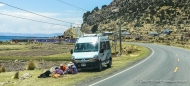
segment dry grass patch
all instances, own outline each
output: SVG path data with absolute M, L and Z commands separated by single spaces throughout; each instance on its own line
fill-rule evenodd
M 22 49 L 26 50 L 26 45 L 0 45 L 0 52 L 7 51 L 11 51 L 24 50 Z
M 5 66 L 3 64 L 0 68 L 0 73 L 3 72 L 7 71 L 5 70 Z
M 17 71 L 14 75 L 13 77 L 12 75 L 12 79 L 19 79 L 19 71 Z
M 33 69 L 37 68 L 37 64 L 33 61 L 35 60 L 30 60 L 27 65 L 26 68 L 26 70 L 35 70 Z

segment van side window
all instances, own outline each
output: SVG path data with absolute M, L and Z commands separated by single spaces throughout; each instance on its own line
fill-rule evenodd
M 100 45 L 100 49 L 104 49 L 105 50 L 106 49 L 105 42 L 101 42 Z
M 109 41 L 106 41 L 106 49 L 109 50 L 110 49 L 110 45 Z
M 98 50 L 98 43 L 95 44 L 95 49 Z
M 87 44 L 85 43 L 86 44 L 82 44 L 84 45 L 84 49 L 87 49 Z

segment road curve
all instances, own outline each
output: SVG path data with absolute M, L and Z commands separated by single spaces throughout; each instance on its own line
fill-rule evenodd
M 82 86 L 190 86 L 190 51 L 185 49 L 168 46 L 152 44 L 134 43 L 136 44 L 150 48 L 152 51 L 151 55 L 149 57 L 135 65 L 120 72 L 114 75 L 113 75 L 103 78 L 98 79 L 85 84 Z

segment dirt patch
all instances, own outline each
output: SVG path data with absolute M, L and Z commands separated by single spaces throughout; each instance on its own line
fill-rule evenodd
M 28 51 L 12 51 L 11 53 L 11 51 L 4 53 L 0 53 L 2 57 L 3 56 L 17 56 L 30 57 L 41 56 L 45 56 L 57 54 L 64 53 L 68 52 L 69 51 L 65 51 L 53 50 L 32 50 Z
M 135 54 L 130 54 L 131 57 L 139 56 Z
M 6 72 L 16 71 L 25 70 L 28 62 L 26 61 L 0 61 L 0 66 L 4 65 L 5 67 Z M 37 65 L 37 69 L 49 69 L 54 66 L 59 66 L 61 64 L 66 64 L 64 65 L 68 64 L 68 61 L 35 61 L 35 62 Z

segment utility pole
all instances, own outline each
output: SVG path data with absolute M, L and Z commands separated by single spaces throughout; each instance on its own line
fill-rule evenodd
M 70 27 L 72 28 L 72 22 Z
M 121 37 L 121 23 L 119 19 L 119 33 L 120 45 L 120 57 L 122 54 L 122 45 L 121 40 L 122 42 Z
M 115 26 L 114 29 L 114 33 L 115 31 L 114 36 L 114 42 L 115 54 L 116 56 L 116 50 L 117 40 L 116 42 L 117 38 L 116 39 L 117 35 L 117 31 Z

